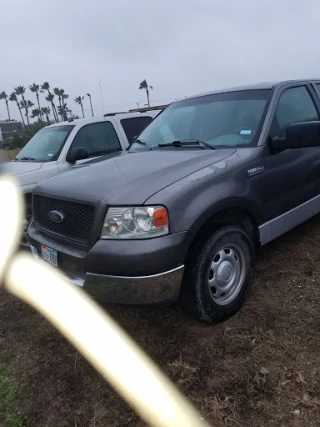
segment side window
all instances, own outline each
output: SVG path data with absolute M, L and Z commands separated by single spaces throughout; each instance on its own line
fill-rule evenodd
M 89 153 L 89 157 L 93 157 L 97 155 L 102 155 L 117 151 L 121 151 L 122 148 L 115 130 L 111 122 L 105 121 L 107 122 L 102 122 L 89 124 L 84 126 L 80 129 L 76 135 L 72 144 L 71 148 L 82 147 L 86 149 Z
M 289 125 L 293 123 L 319 120 L 317 111 L 313 101 L 305 85 L 300 87 L 293 88 L 286 90 L 281 96 L 276 111 L 272 126 L 271 133 L 271 137 L 280 136 L 285 136 L 286 130 Z
M 130 145 L 133 141 L 134 137 L 140 134 L 148 124 L 152 121 L 152 117 L 146 116 L 142 116 L 144 117 L 139 117 L 123 119 L 120 121 L 128 140 L 128 141 Z

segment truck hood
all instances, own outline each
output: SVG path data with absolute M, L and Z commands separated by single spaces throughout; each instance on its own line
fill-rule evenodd
M 108 205 L 127 204 L 142 204 L 156 192 L 199 170 L 226 158 L 233 154 L 237 150 L 233 149 L 205 150 L 198 149 L 165 149 L 161 150 L 134 152 L 122 152 L 105 158 L 101 158 L 90 161 L 43 181 L 34 190 L 39 193 L 79 200 L 104 200 Z
M 14 161 L 10 161 L 8 162 L 4 162 L 2 166 L 3 172 L 14 176 L 29 173 L 27 172 L 32 172 L 41 168 L 43 164 L 42 162 L 28 162 Z

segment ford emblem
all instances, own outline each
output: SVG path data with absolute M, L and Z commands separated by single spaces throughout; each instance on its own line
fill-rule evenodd
M 56 223 L 61 223 L 64 219 L 65 218 L 64 214 L 56 210 L 51 210 L 48 215 L 51 221 L 55 222 Z

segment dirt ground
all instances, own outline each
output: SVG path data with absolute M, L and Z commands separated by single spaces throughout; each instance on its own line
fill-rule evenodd
M 257 263 L 253 289 L 248 301 L 238 314 L 226 322 L 218 325 L 203 324 L 185 314 L 179 306 L 163 308 L 140 308 L 108 307 L 112 314 L 163 369 L 194 403 L 201 413 L 213 426 L 262 426 L 305 427 L 320 426 L 320 274 L 320 218 L 319 216 L 261 250 Z M 58 427 L 142 426 L 141 421 L 61 336 L 43 319 L 24 304 L 2 292 L 0 296 L 0 360 L 17 379 L 26 375 L 27 385 L 16 396 L 14 404 L 27 417 L 29 426 Z

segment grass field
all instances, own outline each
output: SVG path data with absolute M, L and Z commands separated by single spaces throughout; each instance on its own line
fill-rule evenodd
M 238 314 L 223 324 L 209 325 L 201 323 L 185 314 L 179 306 L 163 308 L 144 308 L 106 307 L 120 323 L 153 358 L 194 403 L 202 414 L 213 426 L 288 427 L 320 427 L 320 247 L 320 215 L 261 250 L 257 263 L 253 288 L 250 298 Z M 23 303 L 1 292 L 0 299 L 0 390 L 1 426 L 20 427 L 24 424 L 34 427 L 71 427 L 142 426 L 141 421 L 61 336 L 50 325 Z M 1 375 L 15 387 L 5 408 L 1 403 Z M 10 416 L 19 416 L 19 424 L 10 423 Z

